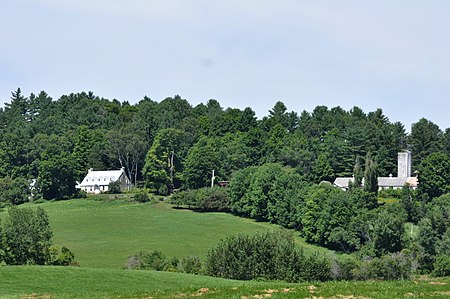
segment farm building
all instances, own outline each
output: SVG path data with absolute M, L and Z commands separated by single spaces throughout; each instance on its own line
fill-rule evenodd
M 131 184 L 130 180 L 127 175 L 123 167 L 119 170 L 95 171 L 91 168 L 89 169 L 87 174 L 81 183 L 77 182 L 76 188 L 88 193 L 92 193 L 97 194 L 103 192 L 109 191 L 109 184 L 112 182 L 120 182 L 121 190 L 128 190 L 131 188 Z
M 394 178 L 391 174 L 389 177 L 378 177 L 378 183 L 379 189 L 389 189 L 387 188 L 397 189 L 401 188 L 406 185 L 410 186 L 410 188 L 415 189 L 417 188 L 419 182 L 417 177 L 411 175 L 412 156 L 410 151 L 398 153 L 398 176 Z M 354 181 L 354 177 L 339 177 L 334 180 L 334 185 L 344 190 L 349 190 L 349 183 Z M 362 183 L 364 186 L 364 179 Z

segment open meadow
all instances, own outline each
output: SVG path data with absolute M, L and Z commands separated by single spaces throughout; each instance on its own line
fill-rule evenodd
M 303 298 L 365 299 L 370 298 L 377 299 L 400 298 L 450 298 L 450 278 L 428 279 L 421 279 L 410 281 L 329 282 L 323 283 L 312 282 L 296 284 L 277 282 L 240 281 L 220 279 L 216 278 L 178 273 L 147 271 L 134 271 L 115 269 L 103 269 L 68 267 L 19 266 L 0 268 L 0 280 L 1 284 L 0 293 L 0 298 L 240 298 Z
M 139 204 L 122 199 L 103 197 L 64 201 L 47 202 L 39 204 L 48 212 L 54 234 L 55 244 L 67 246 L 76 254 L 76 261 L 80 263 L 80 267 L 34 266 L 8 266 L 0 267 L 0 298 L 186 298 L 190 297 L 213 298 L 384 298 L 450 298 L 450 278 L 433 279 L 429 278 L 402 281 L 328 282 L 324 283 L 310 282 L 295 284 L 280 282 L 246 281 L 229 280 L 190 274 L 122 269 L 129 255 L 141 250 L 160 250 L 169 257 L 173 256 L 182 257 L 188 255 L 194 255 L 204 258 L 208 249 L 214 246 L 220 239 L 235 233 L 253 233 L 260 230 L 276 229 L 277 226 L 234 216 L 224 213 L 200 213 L 175 208 L 164 202 Z M 300 238 L 296 237 L 297 244 L 304 247 L 306 253 L 325 249 L 307 244 Z M 0 220 L 5 214 L 4 210 L 0 215 Z
M 52 229 L 54 233 L 54 241 L 56 245 L 65 246 L 75 253 L 76 259 L 82 267 L 109 268 L 121 269 L 129 256 L 141 250 L 159 250 L 169 257 L 175 256 L 181 258 L 188 255 L 197 256 L 203 259 L 210 248 L 214 247 L 219 240 L 233 234 L 240 233 L 250 234 L 257 231 L 277 228 L 279 226 L 238 217 L 225 213 L 199 213 L 182 209 L 173 209 L 171 205 L 162 202 L 158 203 L 135 203 L 120 199 L 109 200 L 107 196 L 102 195 L 96 199 L 76 199 L 68 201 L 58 201 L 39 204 L 45 209 L 49 216 Z M 305 248 L 305 252 L 311 252 L 315 250 L 327 250 L 306 243 L 300 238 L 296 238 L 296 242 Z

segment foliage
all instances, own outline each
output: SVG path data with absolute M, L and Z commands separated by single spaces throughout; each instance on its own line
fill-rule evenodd
M 120 181 L 113 181 L 108 184 L 108 191 L 105 193 L 112 194 L 120 194 L 121 192 L 121 185 Z
M 197 191 L 197 197 L 198 199 L 196 208 L 201 211 L 217 211 L 222 212 L 228 210 L 228 198 L 227 194 L 223 188 L 217 187 L 212 188 L 202 188 Z
M 19 178 L 13 179 L 9 177 L 0 178 L 0 205 L 8 204 L 17 205 L 23 203 L 27 201 L 29 196 L 30 196 L 29 183 L 25 178 Z
M 379 192 L 378 191 L 378 168 L 376 164 L 373 160 L 371 156 L 371 153 L 369 152 L 366 157 L 364 175 L 364 190 L 368 192 L 375 193 Z
M 35 210 L 28 208 L 20 208 L 12 207 L 8 209 L 8 216 L 3 223 L 2 234 L 4 258 L 5 263 L 11 265 L 36 264 L 44 265 L 51 262 L 50 251 L 50 247 L 52 244 L 52 238 L 53 234 L 50 228 L 48 217 L 43 208 L 39 207 Z
M 385 280 L 400 280 L 409 279 L 414 270 L 411 256 L 407 253 L 399 252 L 401 253 L 394 253 L 381 256 L 383 257 L 367 258 L 361 263 L 360 267 L 357 271 L 356 275 L 357 279 L 370 280 L 368 279 Z
M 429 120 L 421 119 L 412 126 L 411 132 L 408 136 L 402 124 L 390 122 L 381 109 L 365 113 L 357 106 L 347 111 L 339 107 L 318 106 L 310 112 L 290 112 L 284 103 L 278 101 L 265 117 L 257 119 L 252 109 L 222 108 L 219 102 L 213 99 L 193 107 L 179 96 L 169 97 L 158 103 L 145 96 L 137 105 L 99 97 L 90 92 L 71 93 L 54 100 L 43 91 L 26 97 L 19 88 L 11 93 L 11 99 L 0 112 L 0 206 L 24 203 L 28 198 L 65 199 L 77 197 L 75 186 L 89 166 L 101 169 L 124 167 L 134 184 L 141 182 L 164 196 L 179 190 L 195 190 L 177 193 L 173 198 L 173 202 L 204 211 L 230 211 L 235 214 L 273 223 L 298 230 L 308 241 L 334 249 L 380 258 L 413 244 L 418 247 L 421 271 L 431 271 L 431 265 L 442 252 L 448 252 L 448 210 L 445 205 L 446 199 L 438 197 L 448 192 L 450 160 L 450 129 L 443 131 Z M 395 196 L 399 199 L 398 212 L 376 207 L 377 177 L 396 173 L 397 152 L 407 148 L 412 150 L 414 158 L 413 170 L 419 170 L 419 193 L 405 188 Z M 356 184 L 348 194 L 334 189 L 321 181 L 331 181 L 338 176 L 350 176 L 355 173 Z M 417 240 L 407 240 L 401 235 L 405 220 L 419 224 L 421 231 Z M 215 169 L 216 180 L 231 181 L 228 189 L 201 189 L 211 185 L 211 174 Z M 30 192 L 28 183 L 36 180 L 35 188 Z M 363 177 L 365 191 L 358 188 Z M 138 200 L 146 200 L 144 195 L 135 195 Z M 367 157 L 364 165 L 359 157 Z
M 133 200 L 137 202 L 144 203 L 149 202 L 150 200 L 150 198 L 147 192 L 145 191 L 141 191 L 136 193 L 133 195 Z
M 174 194 L 171 199 L 172 203 L 178 206 L 182 205 L 195 210 L 205 212 L 217 211 L 220 212 L 228 210 L 228 194 L 223 188 L 219 187 L 207 188 L 206 187 L 195 190 L 191 190 L 181 191 Z
M 335 256 L 332 261 L 331 272 L 333 279 L 338 280 L 353 280 L 357 278 L 358 273 L 361 263 L 355 255 L 342 255 L 340 256 Z
M 182 272 L 192 274 L 201 274 L 203 270 L 203 267 L 201 262 L 199 258 L 195 256 L 186 256 L 181 260 L 180 264 L 182 271 Z
M 406 214 L 399 207 L 399 205 L 391 205 L 379 208 L 375 215 L 368 221 L 367 240 L 361 250 L 360 255 L 365 256 L 380 257 L 387 254 L 401 251 L 405 245 L 405 235 L 404 224 L 406 220 Z
M 190 208 L 195 208 L 198 204 L 198 195 L 197 197 L 198 192 L 197 190 L 193 190 L 189 189 L 190 190 L 181 191 L 174 193 L 171 197 L 171 203 L 177 206 L 178 207 L 181 205 L 187 205 L 189 209 Z
M 211 174 L 213 170 L 217 170 L 219 167 L 219 156 L 217 150 L 210 139 L 204 137 L 191 147 L 185 161 L 185 165 L 184 178 L 187 188 L 193 188 L 195 189 L 212 185 L 211 184 Z
M 450 192 L 450 185 L 447 183 L 450 182 L 450 172 L 448 171 L 450 168 L 450 157 L 446 153 L 440 152 L 435 152 L 424 158 L 419 168 L 419 181 L 420 179 L 419 190 L 423 193 L 428 195 L 429 199 L 436 197 L 438 197 L 443 194 Z
M 411 133 L 408 142 L 412 149 L 412 153 L 414 157 L 414 166 L 422 164 L 423 160 L 431 154 L 440 150 L 442 146 L 441 141 L 442 136 L 442 132 L 438 126 L 432 122 L 424 118 L 422 118 L 417 122 L 411 125 Z
M 79 265 L 75 262 L 74 261 L 75 257 L 74 253 L 70 251 L 67 247 L 63 246 L 60 248 L 54 245 L 50 247 L 50 264 L 53 265 L 60 266 Z
M 432 274 L 435 277 L 441 277 L 450 276 L 450 256 L 446 255 L 442 255 L 437 257 L 434 263 L 433 268 L 434 268 Z
M 146 157 L 146 162 L 143 171 L 144 176 L 148 187 L 157 189 L 161 195 L 171 194 L 175 188 L 178 188 L 180 184 L 178 173 L 182 171 L 182 162 L 187 152 L 188 141 L 187 140 L 186 133 L 180 130 L 171 128 L 167 128 L 159 131 L 155 138 L 151 147 Z M 167 188 L 162 189 L 163 185 Z
M 138 269 L 143 270 L 147 269 L 159 271 L 165 271 L 168 265 L 168 261 L 161 251 L 154 250 L 156 251 L 149 252 L 145 251 L 141 251 L 134 255 L 130 257 L 127 262 L 127 269 Z
M 297 249 L 291 235 L 284 231 L 280 231 L 270 232 L 266 232 L 253 235 L 237 235 L 231 236 L 223 240 L 208 252 L 207 258 L 205 264 L 207 274 L 214 276 L 233 279 L 246 280 L 259 279 L 292 281 L 309 280 L 326 280 L 330 279 L 330 272 L 328 260 L 323 256 L 316 254 L 306 258 L 302 250 Z
M 436 259 L 436 256 L 450 254 L 450 194 L 445 194 L 435 199 L 426 206 L 427 210 L 426 215 L 419 221 L 419 233 L 417 241 L 421 249 L 421 255 L 419 261 L 421 270 L 428 272 L 433 270 L 432 266 Z
M 299 227 L 297 213 L 302 204 L 301 198 L 298 193 L 302 190 L 305 184 L 300 176 L 285 168 L 279 164 L 269 163 L 256 168 L 251 168 L 242 170 L 235 173 L 230 183 L 230 208 L 233 213 L 253 218 L 262 221 L 268 221 L 279 224 L 286 227 Z
M 129 257 L 127 261 L 125 266 L 129 269 L 152 270 L 158 271 L 181 272 L 192 274 L 199 274 L 203 272 L 202 264 L 199 258 L 195 256 L 187 256 L 181 259 L 181 262 L 176 256 L 169 260 L 161 251 L 155 250 L 151 252 L 145 251 L 141 251 Z
M 420 204 L 418 200 L 417 191 L 413 190 L 408 186 L 404 186 L 401 190 L 400 198 L 400 202 L 403 208 L 407 215 L 407 221 L 415 223 L 417 223 L 419 219 L 419 214 Z M 393 190 L 396 191 L 398 190 Z

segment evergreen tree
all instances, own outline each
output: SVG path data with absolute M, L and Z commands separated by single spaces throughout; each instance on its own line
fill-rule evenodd
M 366 157 L 365 165 L 364 178 L 364 190 L 368 192 L 375 193 L 379 192 L 378 191 L 378 177 L 377 166 L 373 160 L 372 160 L 370 152 L 369 152 Z

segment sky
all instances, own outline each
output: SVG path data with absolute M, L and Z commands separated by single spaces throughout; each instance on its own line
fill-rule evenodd
M 442 131 L 450 126 L 450 0 L 397 0 L 393 1 L 323 0 L 126 0 L 0 0 L 0 107 L 10 100 L 11 92 L 19 87 L 25 95 L 45 90 L 54 100 L 65 94 L 91 90 L 100 97 L 136 103 L 145 96 L 158 101 L 178 94 L 194 105 L 216 98 L 223 107 L 252 108 L 259 118 L 264 117 L 277 101 L 283 101 L 290 112 L 312 111 L 317 105 L 338 106 L 348 110 L 357 105 L 366 112 L 381 108 L 392 123 L 400 121 L 408 132 L 412 124 L 423 117 L 439 125 Z

